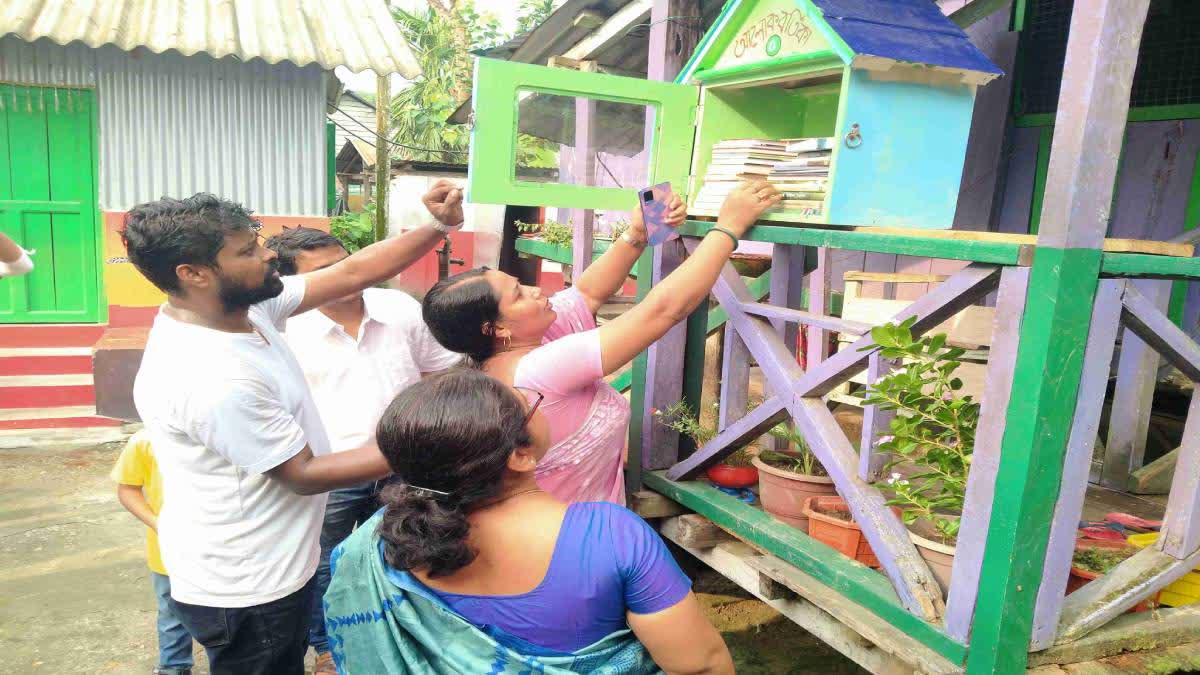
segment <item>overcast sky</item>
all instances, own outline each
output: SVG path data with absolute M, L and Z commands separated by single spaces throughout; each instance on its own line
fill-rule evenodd
M 500 20 L 502 31 L 506 34 L 513 33 L 516 25 L 516 8 L 519 3 L 514 0 L 476 0 L 476 8 L 482 14 L 491 14 Z M 374 93 L 376 89 L 376 77 L 370 70 L 356 74 L 343 67 L 338 67 L 335 71 L 338 78 L 345 83 L 347 89 Z M 425 0 L 387 0 L 389 4 L 414 9 L 421 9 L 428 6 Z M 397 75 L 392 78 L 391 86 L 393 91 L 404 86 L 406 80 Z

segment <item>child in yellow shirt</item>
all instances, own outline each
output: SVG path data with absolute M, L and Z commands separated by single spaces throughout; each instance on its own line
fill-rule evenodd
M 158 665 L 152 672 L 156 675 L 190 675 L 193 662 L 191 636 L 174 613 L 170 600 L 170 582 L 160 556 L 157 534 L 157 516 L 163 504 L 162 480 L 157 468 L 149 440 L 144 431 L 139 431 L 129 439 L 110 475 L 117 484 L 117 498 L 125 508 L 147 526 L 146 543 L 146 557 L 158 603 L 157 627 L 159 651 Z

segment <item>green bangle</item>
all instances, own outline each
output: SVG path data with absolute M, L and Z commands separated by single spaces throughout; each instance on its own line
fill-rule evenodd
M 713 226 L 709 233 L 715 232 L 719 232 L 725 235 L 730 238 L 733 243 L 735 250 L 740 244 L 740 242 L 737 236 L 736 236 L 730 231 L 722 227 L 718 226 Z

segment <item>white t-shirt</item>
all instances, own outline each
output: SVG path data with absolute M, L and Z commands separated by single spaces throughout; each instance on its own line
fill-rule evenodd
M 316 571 L 326 495 L 301 496 L 264 474 L 309 446 L 316 457 L 330 452 L 327 435 L 296 359 L 277 329 L 302 301 L 306 287 L 302 277 L 285 278 L 282 294 L 250 308 L 249 319 L 259 333 L 229 333 L 180 322 L 160 312 L 155 320 L 134 387 L 134 401 L 149 435 L 163 480 L 164 504 L 158 519 L 162 560 L 171 578 L 172 596 L 182 603 L 231 609 L 263 604 L 301 589 Z
M 432 335 L 422 318 L 420 303 L 401 291 L 371 288 L 364 292 L 365 315 L 357 336 L 351 336 L 337 323 L 316 309 L 288 319 L 285 336 L 301 366 L 329 435 L 332 451 L 337 452 L 358 448 L 374 441 L 376 426 L 384 411 L 398 393 L 419 380 L 422 374 L 443 370 L 461 362 L 462 356 L 443 348 Z

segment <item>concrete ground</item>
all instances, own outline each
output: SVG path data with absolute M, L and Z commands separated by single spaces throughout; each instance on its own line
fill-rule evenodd
M 120 448 L 119 441 L 95 445 L 0 449 L 0 655 L 0 673 L 77 673 L 149 674 L 156 658 L 155 603 L 143 555 L 143 527 L 116 502 L 115 488 L 107 476 Z M 729 644 L 740 674 L 851 673 L 863 672 L 832 649 L 695 561 L 681 561 L 695 578 L 700 599 Z M 201 650 L 197 649 L 197 674 L 209 673 Z

